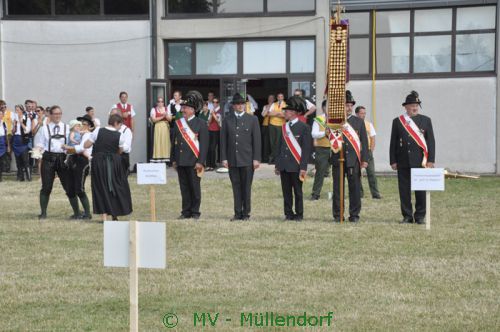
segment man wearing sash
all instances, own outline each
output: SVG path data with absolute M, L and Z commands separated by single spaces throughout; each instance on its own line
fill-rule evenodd
M 195 113 L 203 108 L 203 96 L 197 91 L 189 91 L 182 103 L 182 109 L 183 117 L 176 121 L 172 153 L 173 167 L 177 169 L 182 200 L 182 211 L 179 219 L 199 219 L 200 215 L 201 193 L 200 184 L 205 165 L 209 142 L 207 125 L 205 121 L 195 116 Z
M 402 223 L 410 223 L 425 224 L 424 220 L 426 212 L 426 195 L 425 191 L 415 191 L 415 211 L 414 215 L 411 200 L 411 168 L 430 168 L 434 167 L 435 155 L 435 143 L 431 119 L 425 115 L 418 114 L 421 102 L 417 92 L 413 91 L 406 98 L 405 102 L 402 104 L 405 108 L 406 112 L 393 120 L 390 145 L 390 163 L 393 170 L 397 170 L 398 178 L 399 193 L 403 218 Z
M 306 112 L 306 104 L 303 98 L 298 96 L 293 96 L 288 99 L 285 108 L 284 106 L 286 123 L 282 125 L 282 135 L 278 147 L 275 168 L 275 173 L 280 176 L 284 202 L 284 208 L 285 220 L 303 221 L 303 200 L 302 183 L 306 177 L 308 158 L 312 144 L 310 126 L 298 120 L 298 115 Z M 295 214 L 293 210 L 293 199 L 295 195 Z
M 250 218 L 251 204 L 251 189 L 254 172 L 260 165 L 261 155 L 261 136 L 258 118 L 249 113 L 244 110 L 245 99 L 238 93 L 233 96 L 232 101 L 234 111 L 224 118 L 221 130 L 221 158 L 223 166 L 229 169 L 229 175 L 232 185 L 234 201 L 234 216 L 230 221 L 241 220 L 247 220 Z
M 62 115 L 62 110 L 57 106 L 52 106 L 49 111 L 50 115 L 50 123 L 42 127 L 39 138 L 36 146 L 44 151 L 43 154 L 41 168 L 41 174 L 42 186 L 39 199 L 40 201 L 41 213 L 38 218 L 42 220 L 47 218 L 47 208 L 56 173 L 61 183 L 68 198 L 73 211 L 72 219 L 81 219 L 78 200 L 72 180 L 69 168 L 65 163 L 66 155 L 64 145 L 69 143 L 69 127 L 61 121 Z
M 361 209 L 361 195 L 360 191 L 361 175 L 361 168 L 367 168 L 369 156 L 368 151 L 368 145 L 366 129 L 363 120 L 352 115 L 353 107 L 356 103 L 350 91 L 346 90 L 346 112 L 347 120 L 342 131 L 342 136 L 344 155 L 344 174 L 340 175 L 340 152 L 333 153 L 332 158 L 332 173 L 334 181 L 333 202 L 333 213 L 334 221 L 340 222 L 340 187 L 339 182 L 340 176 L 347 176 L 349 192 L 349 222 L 358 222 Z

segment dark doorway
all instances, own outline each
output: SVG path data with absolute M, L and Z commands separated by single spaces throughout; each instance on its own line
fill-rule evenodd
M 184 80 L 171 80 L 170 98 L 172 98 L 173 91 L 180 90 L 184 96 L 188 91 L 192 90 L 196 90 L 200 92 L 203 96 L 206 101 L 209 91 L 215 92 L 215 96 L 219 96 L 220 88 L 220 79 L 186 79 Z
M 276 96 L 278 93 L 282 93 L 287 97 L 288 87 L 288 80 L 285 78 L 272 78 L 270 79 L 249 79 L 246 84 L 246 88 L 247 94 L 251 95 L 255 100 L 258 104 L 258 109 L 255 114 L 260 117 L 263 107 L 267 104 L 268 95 L 272 94 Z

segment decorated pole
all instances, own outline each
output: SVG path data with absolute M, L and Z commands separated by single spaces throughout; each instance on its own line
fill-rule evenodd
M 339 0 L 335 11 L 331 16 L 330 23 L 329 49 L 327 79 L 327 109 L 328 119 L 327 124 L 330 129 L 332 135 L 334 135 L 340 143 L 334 153 L 339 153 L 340 173 L 339 183 L 340 189 L 340 221 L 342 224 L 344 217 L 344 151 L 342 141 L 342 131 L 347 119 L 345 107 L 346 97 L 346 83 L 348 80 L 348 43 L 349 29 L 347 20 L 342 20 L 340 14 L 342 10 Z

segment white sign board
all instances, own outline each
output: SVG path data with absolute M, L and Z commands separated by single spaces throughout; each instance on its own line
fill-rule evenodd
M 166 168 L 165 163 L 137 163 L 137 184 L 140 185 L 167 184 Z
M 445 183 L 444 168 L 411 168 L 411 191 L 445 191 Z
M 166 266 L 166 224 L 159 222 L 137 222 L 138 241 L 137 245 L 138 257 L 138 268 L 155 268 L 164 269 Z M 129 267 L 130 238 L 129 231 L 129 222 L 107 221 L 104 224 L 104 266 L 109 267 Z

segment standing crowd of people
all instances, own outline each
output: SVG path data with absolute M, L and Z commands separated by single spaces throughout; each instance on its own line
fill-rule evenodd
M 347 177 L 349 196 L 349 221 L 358 222 L 360 218 L 362 190 L 361 169 L 366 168 L 372 198 L 381 199 L 374 171 L 373 153 L 376 135 L 374 126 L 366 120 L 366 107 L 360 106 L 354 109 L 356 102 L 351 92 L 346 91 L 345 106 L 347 120 L 339 132 L 329 129 L 326 99 L 319 110 L 303 96 L 303 91 L 297 90 L 286 101 L 284 94 L 270 95 L 262 111 L 262 124 L 254 113 L 258 106 L 251 96 L 233 95 L 229 110 L 223 111 L 214 93 L 210 92 L 206 101 L 198 91 L 189 91 L 183 99 L 181 91 L 175 91 L 167 106 L 163 97 L 159 97 L 148 115 L 155 131 L 151 162 L 162 162 L 172 165 L 177 171 L 182 199 L 181 219 L 200 218 L 201 179 L 204 172 L 215 170 L 219 164 L 227 171 L 232 185 L 234 204 L 234 215 L 230 221 L 251 219 L 251 190 L 254 173 L 263 161 L 274 165 L 276 174 L 280 176 L 284 205 L 284 220 L 302 221 L 304 217 L 303 193 L 302 185 L 307 175 L 308 165 L 312 159 L 316 168 L 311 200 L 320 199 L 324 180 L 331 166 L 333 180 L 333 195 L 332 212 L 334 221 L 341 222 L 339 177 Z M 39 198 L 41 212 L 38 219 L 46 219 L 48 205 L 55 177 L 59 178 L 73 211 L 71 219 L 92 219 L 90 203 L 85 190 L 86 179 L 90 172 L 94 214 L 101 214 L 103 220 L 110 216 L 115 220 L 132 212 L 132 200 L 128 180 L 134 125 L 135 109 L 128 101 L 128 93 L 123 91 L 119 95 L 119 102 L 111 106 L 106 125 L 102 127 L 93 107 L 86 107 L 85 114 L 65 124 L 61 120 L 63 111 L 60 106 L 40 107 L 35 101 L 27 100 L 24 105 L 16 105 L 14 111 L 7 109 L 5 101 L 0 101 L 0 178 L 10 164 L 11 154 L 15 155 L 18 181 L 31 181 L 32 171 L 40 172 L 42 185 Z M 426 212 L 424 192 L 416 192 L 415 213 L 411 205 L 410 172 L 411 167 L 433 167 L 435 151 L 434 137 L 430 118 L 418 113 L 421 102 L 417 93 L 412 91 L 402 105 L 406 113 L 394 120 L 391 134 L 390 153 L 391 167 L 397 171 L 403 223 L 422 223 Z M 341 149 L 344 153 L 341 167 Z

